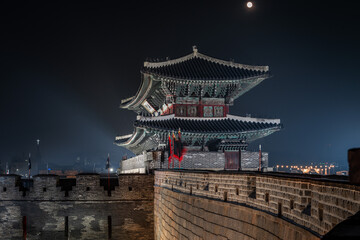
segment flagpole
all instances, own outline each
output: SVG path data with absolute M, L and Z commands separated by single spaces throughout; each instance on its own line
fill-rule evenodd
M 261 163 L 262 159 L 261 148 L 261 143 L 259 146 L 259 170 L 261 173 Z
M 169 146 L 168 144 L 169 147 L 169 149 L 168 156 L 169 154 L 168 159 L 168 169 L 170 169 L 171 158 L 172 156 L 171 141 L 171 137 L 169 132 L 168 139 L 169 144 L 168 142 Z
M 181 135 L 181 131 L 179 127 L 178 133 L 179 149 L 179 169 L 181 169 L 181 164 L 182 152 L 182 148 Z
M 108 167 L 108 191 L 110 191 L 110 170 Z
M 29 153 L 28 166 L 29 173 L 28 178 L 30 181 L 31 169 L 31 153 Z
M 108 167 L 107 165 L 108 169 L 108 192 L 110 192 L 110 162 L 109 153 L 108 156 L 108 161 L 107 159 L 108 163 Z
M 175 155 L 175 135 L 173 131 L 173 151 Z M 174 160 L 173 155 L 171 159 L 172 159 L 172 166 L 173 164 L 172 168 L 174 169 L 174 164 L 175 158 Z

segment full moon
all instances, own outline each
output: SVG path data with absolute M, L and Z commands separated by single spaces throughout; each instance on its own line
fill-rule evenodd
M 252 8 L 253 7 L 253 3 L 251 2 L 247 2 L 247 6 L 248 8 Z

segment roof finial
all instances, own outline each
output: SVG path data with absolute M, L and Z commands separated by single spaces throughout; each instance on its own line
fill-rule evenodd
M 197 46 L 195 45 L 194 44 L 193 49 L 194 56 L 196 56 L 198 52 Z

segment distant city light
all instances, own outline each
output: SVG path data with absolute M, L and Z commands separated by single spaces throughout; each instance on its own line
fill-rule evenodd
M 318 168 L 318 166 L 311 163 L 311 165 L 300 166 L 296 165 L 276 165 L 276 171 L 279 171 L 279 167 L 281 168 L 280 171 L 289 172 L 301 173 L 308 174 L 315 174 L 328 175 L 335 174 L 335 173 L 340 175 L 345 174 L 340 171 L 336 172 L 335 171 L 335 165 L 333 164 L 322 165 L 320 164 Z M 347 174 L 346 172 L 345 175 Z
M 113 168 L 110 168 L 110 171 L 113 172 Z
M 247 1 L 247 6 L 248 8 L 252 8 L 253 7 L 253 3 L 249 1 L 248 3 Z

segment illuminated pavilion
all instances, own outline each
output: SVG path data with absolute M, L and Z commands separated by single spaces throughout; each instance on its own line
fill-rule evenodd
M 193 46 L 193 52 L 183 57 L 171 60 L 152 62 L 146 61 L 141 71 L 142 84 L 135 96 L 122 100 L 120 107 L 136 112 L 138 116 L 134 124 L 134 130 L 132 134 L 116 137 L 115 143 L 128 149 L 137 155 L 152 151 L 163 151 L 167 143 L 169 134 L 176 133 L 181 129 L 182 141 L 188 150 L 188 154 L 217 152 L 224 153 L 224 169 L 240 169 L 242 156 L 250 142 L 269 135 L 281 129 L 280 119 L 267 119 L 236 116 L 229 114 L 229 106 L 233 105 L 236 99 L 266 79 L 270 77 L 269 66 L 255 66 L 236 63 L 232 61 L 226 61 L 207 56 L 198 52 L 197 48 Z

